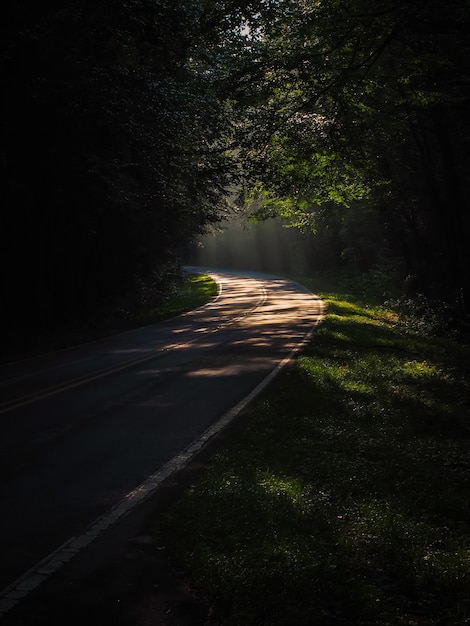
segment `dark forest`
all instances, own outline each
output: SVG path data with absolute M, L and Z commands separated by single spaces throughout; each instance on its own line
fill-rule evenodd
M 178 275 L 188 244 L 234 211 L 259 219 L 277 215 L 288 225 L 317 234 L 319 255 L 310 254 L 312 272 L 318 264 L 363 273 L 380 267 L 398 277 L 403 291 L 445 301 L 463 315 L 470 307 L 469 257 L 470 137 L 470 10 L 466 0 L 355 0 L 351 2 L 301 0 L 163 0 L 27 2 L 8 3 L 2 17 L 2 67 L 1 166 L 3 182 L 1 310 L 8 331 L 25 323 L 38 328 L 55 325 L 130 300 L 136 305 L 165 299 Z

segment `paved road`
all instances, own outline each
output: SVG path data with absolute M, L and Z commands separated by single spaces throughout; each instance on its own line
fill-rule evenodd
M 261 382 L 308 334 L 322 317 L 322 302 L 298 284 L 258 274 L 243 274 L 207 271 L 219 282 L 219 295 L 206 306 L 166 322 L 149 326 L 82 346 L 0 368 L 0 555 L 0 589 L 7 586 L 72 536 L 76 536 L 187 446 Z

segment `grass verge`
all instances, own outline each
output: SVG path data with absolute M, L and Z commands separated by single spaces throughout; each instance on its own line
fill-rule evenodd
M 449 339 L 429 337 L 408 327 L 397 313 L 368 305 L 337 291 L 320 294 L 328 304 L 328 315 L 309 346 L 243 416 L 243 425 L 222 453 L 218 454 L 200 481 L 188 491 L 156 529 L 174 559 L 184 568 L 196 592 L 209 598 L 213 625 L 391 625 L 427 626 L 470 624 L 470 461 L 468 409 L 468 349 Z
M 216 282 L 210 276 L 199 274 L 184 274 L 181 280 L 178 282 L 172 295 L 168 300 L 158 307 L 147 309 L 143 311 L 140 315 L 141 320 L 145 322 L 155 322 L 175 316 L 203 305 L 216 295 L 218 290 Z

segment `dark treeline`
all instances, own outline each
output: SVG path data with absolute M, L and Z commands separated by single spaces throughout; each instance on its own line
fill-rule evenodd
M 26 0 L 8 4 L 4 11 L 1 38 L 3 85 L 1 168 L 3 180 L 1 308 L 9 324 L 54 324 L 127 299 L 137 304 L 163 298 L 177 275 L 182 251 L 193 238 L 224 215 L 228 187 L 242 189 L 237 208 L 260 217 L 278 215 L 303 230 L 316 231 L 323 263 L 364 271 L 379 265 L 394 269 L 412 289 L 448 300 L 469 311 L 469 258 L 470 134 L 468 115 L 470 96 L 469 6 L 467 0 L 352 0 L 255 0 L 131 0 L 115 3 L 104 0 L 82 0 L 42 3 Z
M 29 0 L 9 3 L 2 20 L 3 99 L 1 165 L 3 178 L 2 259 L 2 311 L 10 322 L 53 324 L 123 299 L 127 295 L 137 303 L 163 297 L 177 274 L 180 250 L 192 236 L 217 217 L 228 170 L 223 149 L 225 117 L 221 113 L 221 101 L 204 66 L 209 37 L 216 43 L 217 35 L 205 24 L 208 17 L 193 3 L 168 0 L 158 2 L 87 0 L 39 3 Z

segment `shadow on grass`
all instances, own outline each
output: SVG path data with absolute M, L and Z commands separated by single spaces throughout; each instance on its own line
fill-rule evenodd
M 460 368 L 462 355 L 459 346 L 403 332 L 396 320 L 382 312 L 366 314 L 353 304 L 340 310 L 333 304 L 325 323 L 301 357 L 249 411 L 238 434 L 197 486 L 188 493 L 163 525 L 165 538 L 198 586 L 214 599 L 216 620 L 235 625 L 386 624 L 431 625 L 468 623 L 470 619 L 470 568 L 468 547 L 470 510 L 470 457 L 467 407 L 468 383 Z

